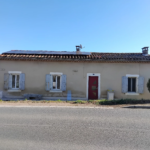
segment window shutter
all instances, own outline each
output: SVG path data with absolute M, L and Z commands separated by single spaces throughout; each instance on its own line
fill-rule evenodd
M 122 93 L 127 93 L 128 91 L 128 77 L 124 76 L 122 76 Z
M 138 93 L 142 94 L 144 91 L 144 77 L 140 76 L 138 78 Z
M 9 75 L 10 74 L 6 73 L 4 75 L 4 89 L 7 90 L 8 90 L 9 84 Z
M 12 89 L 12 76 L 13 75 L 9 74 L 9 89 Z
M 50 74 L 46 74 L 46 83 L 45 90 L 48 91 L 50 90 L 52 85 L 51 76 Z
M 66 75 L 62 75 L 61 78 L 61 89 L 62 91 L 66 91 Z
M 19 86 L 20 90 L 24 90 L 25 88 L 25 75 L 26 74 L 22 73 L 21 72 L 19 82 Z

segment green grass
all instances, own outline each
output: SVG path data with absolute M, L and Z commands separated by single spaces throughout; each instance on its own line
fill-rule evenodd
M 123 99 L 111 100 L 104 99 L 100 100 L 88 100 L 88 103 L 91 103 L 97 105 L 114 105 L 129 104 L 137 104 L 150 103 L 150 100 L 146 100 L 140 99 L 142 100 L 134 99 Z
M 89 103 L 93 103 L 93 100 L 88 100 Z
M 101 104 L 99 103 L 107 100 L 105 99 L 101 99 L 103 100 L 88 100 L 88 103 L 90 103 L 98 105 Z
M 57 100 L 55 101 L 57 102 L 63 102 L 63 101 L 59 99 Z
M 99 101 L 99 103 L 100 105 L 141 104 L 141 103 L 145 103 L 146 101 L 143 101 L 143 100 L 137 100 L 137 99 L 118 99 L 118 100 L 103 100 L 103 101 Z M 148 102 L 148 101 L 147 102 Z
M 81 100 L 77 100 L 73 102 L 79 104 L 84 104 L 88 102 L 86 101 Z
M 109 100 L 105 99 L 97 100 L 90 100 L 86 101 L 82 100 L 78 99 L 80 100 L 72 101 L 67 101 L 69 103 L 76 104 L 84 104 L 91 103 L 95 105 L 115 105 L 130 104 L 139 104 L 150 103 L 150 100 L 146 100 L 140 99 L 141 100 L 135 99 L 125 99 Z M 12 102 L 16 103 L 19 102 L 25 102 L 40 103 L 57 103 L 55 102 L 61 103 L 65 103 L 66 101 L 59 100 L 61 99 L 55 100 L 42 100 L 38 101 L 28 100 L 27 99 L 23 100 L 16 100 L 4 101 L 0 99 L 0 102 L 7 102 L 5 103 Z

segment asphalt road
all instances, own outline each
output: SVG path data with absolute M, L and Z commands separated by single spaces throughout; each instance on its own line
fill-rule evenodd
M 87 108 L 39 108 L 33 107 L 21 108 L 9 107 L 11 108 L 0 107 L 0 150 L 139 150 L 150 150 L 150 110 L 146 109 L 109 109 Z

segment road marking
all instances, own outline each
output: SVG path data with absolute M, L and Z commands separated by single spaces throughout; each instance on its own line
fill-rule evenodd
M 0 107 L 18 107 L 22 108 L 31 107 L 44 108 L 93 108 L 106 109 L 115 109 L 112 107 L 85 107 L 81 106 L 83 107 L 79 106 L 14 106 L 4 105 L 0 105 Z

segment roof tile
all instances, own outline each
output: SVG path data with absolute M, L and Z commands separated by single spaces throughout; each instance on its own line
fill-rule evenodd
M 82 55 L 78 54 L 74 55 L 65 54 L 67 55 L 55 54 L 14 54 L 4 53 L 0 55 L 0 60 L 34 60 L 55 60 L 72 61 L 78 60 L 81 61 L 93 61 L 106 62 L 104 61 L 111 62 L 145 62 L 150 62 L 150 55 L 146 56 L 145 56 L 141 53 L 96 53 L 94 52 L 90 54 L 92 55 Z

